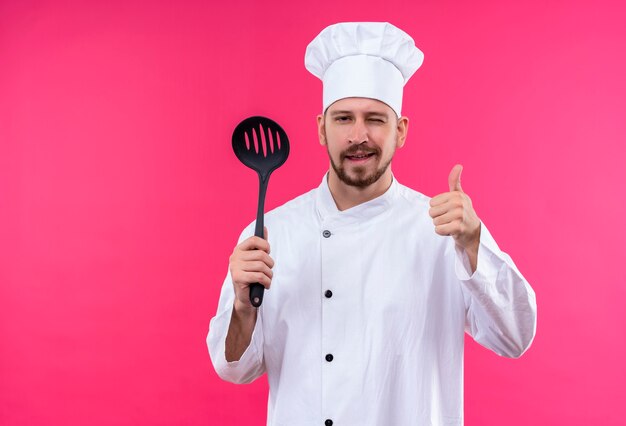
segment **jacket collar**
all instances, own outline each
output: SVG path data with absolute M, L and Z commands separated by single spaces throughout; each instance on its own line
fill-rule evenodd
M 385 193 L 376 198 L 343 211 L 338 209 L 328 186 L 328 173 L 326 173 L 317 191 L 316 200 L 316 208 L 321 220 L 324 222 L 330 221 L 345 224 L 367 220 L 379 215 L 389 210 L 398 192 L 398 183 L 392 174 L 392 184 Z

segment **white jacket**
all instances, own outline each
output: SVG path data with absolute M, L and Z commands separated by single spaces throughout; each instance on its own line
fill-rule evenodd
M 274 261 L 272 287 L 265 294 L 250 345 L 238 362 L 225 361 L 224 346 L 234 300 L 233 286 L 229 274 L 225 279 L 216 316 L 211 320 L 207 342 L 213 365 L 221 378 L 236 383 L 249 383 L 267 371 L 270 391 L 267 424 L 273 426 L 323 426 L 330 419 L 334 426 L 463 425 L 463 348 L 465 330 L 482 345 L 503 356 L 518 357 L 530 346 L 536 330 L 536 305 L 534 292 L 509 257 L 499 249 L 486 227 L 482 223 L 477 269 L 471 276 L 467 257 L 451 237 L 437 236 L 429 212 L 429 198 L 394 181 L 388 191 L 380 197 L 344 211 L 337 210 L 325 178 L 319 187 L 268 213 L 265 220 Z M 240 241 L 254 234 L 252 224 L 242 233 Z

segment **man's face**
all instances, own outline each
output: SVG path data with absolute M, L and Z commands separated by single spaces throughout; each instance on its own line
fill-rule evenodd
M 404 145 L 408 128 L 408 119 L 404 117 L 398 118 L 393 110 L 387 105 L 380 101 L 367 98 L 345 98 L 335 102 L 329 107 L 324 115 L 318 116 L 318 128 L 321 145 L 326 145 L 332 169 L 342 183 L 347 185 L 362 188 L 367 187 L 378 181 L 381 177 L 391 173 L 389 166 L 394 155 L 396 149 Z

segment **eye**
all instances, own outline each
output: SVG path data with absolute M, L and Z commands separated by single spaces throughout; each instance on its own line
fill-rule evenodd
M 336 116 L 335 119 L 338 122 L 346 122 L 350 120 L 351 118 L 350 116 L 344 115 L 339 115 L 341 116 Z
M 369 121 L 378 124 L 384 124 L 385 122 L 386 121 L 381 118 L 377 117 L 373 117 L 369 119 Z

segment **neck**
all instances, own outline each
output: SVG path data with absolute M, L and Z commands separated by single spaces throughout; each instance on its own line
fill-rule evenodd
M 362 188 L 349 185 L 340 180 L 331 167 L 328 177 L 328 187 L 339 210 L 343 211 L 361 204 L 376 198 L 384 194 L 390 188 L 393 178 L 389 167 L 385 172 L 377 181 L 370 185 Z

